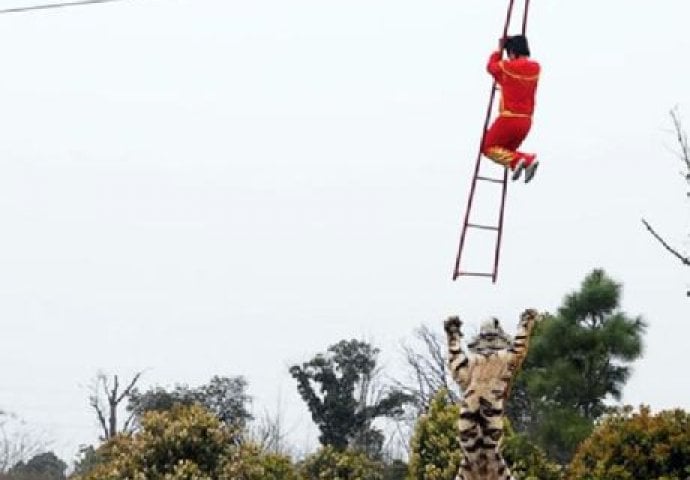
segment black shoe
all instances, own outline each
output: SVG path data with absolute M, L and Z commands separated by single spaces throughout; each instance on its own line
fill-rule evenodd
M 538 160 L 534 160 L 529 166 L 525 167 L 525 183 L 529 183 L 531 181 L 535 174 L 538 166 L 539 166 L 539 162 Z
M 525 164 L 524 159 L 521 158 L 513 171 L 512 176 L 512 181 L 515 181 L 519 179 L 522 173 L 525 168 Z

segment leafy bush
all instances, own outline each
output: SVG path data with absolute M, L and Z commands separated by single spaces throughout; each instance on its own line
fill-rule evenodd
M 629 407 L 614 412 L 608 415 L 595 430 L 592 435 L 581 444 L 570 466 L 568 478 L 574 480 L 684 480 L 690 476 L 690 414 L 680 409 L 661 412 L 655 415 L 651 414 L 649 407 L 642 406 L 638 413 Z
M 449 402 L 446 390 L 440 390 L 432 400 L 428 412 L 419 418 L 411 442 L 411 449 L 408 476 L 408 480 L 452 480 L 457 473 L 463 456 L 461 449 L 457 427 L 459 416 L 459 407 L 455 404 Z
M 384 465 L 370 459 L 364 453 L 349 449 L 340 451 L 327 445 L 305 459 L 299 471 L 305 480 L 383 480 Z
M 403 461 L 399 459 L 395 459 L 385 463 L 383 473 L 383 480 L 405 480 L 407 475 L 408 465 Z
M 543 450 L 529 440 L 527 436 L 523 434 L 516 434 L 510 426 L 508 421 L 506 421 L 505 434 L 505 438 L 502 451 L 504 458 L 511 468 L 511 472 L 516 480 L 561 480 L 563 477 L 563 472 L 561 466 L 550 461 Z
M 45 452 L 36 455 L 26 462 L 21 461 L 12 467 L 5 475 L 0 474 L 0 480 L 65 480 L 65 472 L 67 465 L 52 452 Z
M 178 405 L 167 411 L 146 413 L 143 418 L 140 431 L 134 434 L 117 436 L 99 448 L 96 453 L 102 461 L 83 475 L 75 476 L 74 480 L 277 480 L 299 480 L 288 458 L 263 454 L 255 445 L 237 442 L 239 435 L 235 428 L 222 424 L 214 414 L 198 405 L 184 406 Z

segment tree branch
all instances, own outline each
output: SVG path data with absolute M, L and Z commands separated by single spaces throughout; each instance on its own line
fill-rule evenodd
M 109 436 L 108 434 L 108 430 L 105 417 L 100 407 L 97 395 L 92 395 L 90 398 L 90 403 L 96 412 L 98 420 L 102 429 L 104 433 L 104 440 L 107 440 Z
M 133 430 L 132 427 L 133 422 L 136 416 L 136 412 L 133 411 L 124 423 L 122 430 L 122 432 L 126 433 L 130 433 Z
M 119 387 L 119 382 L 118 375 L 114 375 L 114 382 L 112 390 L 108 395 L 109 403 L 110 401 L 111 406 L 118 403 L 117 398 L 117 394 Z
M 109 382 L 106 375 L 101 373 L 102 374 L 98 374 L 96 382 L 98 388 L 98 383 L 99 381 L 103 389 L 104 394 L 107 399 L 109 398 Z
M 650 233 L 660 242 L 665 249 L 676 257 L 686 266 L 690 266 L 690 257 L 686 257 L 684 256 L 666 242 L 652 227 L 643 217 L 642 222 Z
M 117 398 L 116 403 L 119 404 L 125 397 L 129 395 L 137 382 L 141 376 L 143 372 L 137 372 L 129 384 L 123 391 L 121 395 Z
M 681 120 L 679 115 L 677 109 L 673 108 L 670 112 L 674 125 L 676 136 L 681 149 L 680 155 L 679 155 L 688 170 L 688 174 L 690 174 L 690 147 L 687 135 L 683 129 Z

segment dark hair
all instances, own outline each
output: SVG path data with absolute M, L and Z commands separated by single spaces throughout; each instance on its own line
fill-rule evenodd
M 527 39 L 524 35 L 514 35 L 516 36 L 511 36 L 506 39 L 504 46 L 505 49 L 508 54 L 513 54 L 517 56 L 530 56 L 530 52 Z

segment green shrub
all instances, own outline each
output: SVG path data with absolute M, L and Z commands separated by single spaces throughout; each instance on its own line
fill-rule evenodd
M 340 451 L 330 446 L 325 446 L 306 458 L 300 467 L 300 472 L 304 480 L 383 480 L 383 464 L 369 459 L 364 453 L 348 449 Z
M 287 457 L 265 454 L 252 444 L 239 442 L 240 436 L 235 427 L 229 427 L 221 423 L 215 415 L 198 405 L 186 406 L 176 406 L 167 411 L 147 413 L 142 419 L 141 430 L 134 434 L 118 436 L 104 444 L 96 452 L 101 461 L 85 474 L 74 476 L 75 480 L 300 480 Z
M 569 480 L 684 480 L 690 477 L 690 414 L 680 409 L 665 411 L 653 415 L 648 407 L 642 406 L 638 413 L 629 407 L 617 411 L 608 415 L 598 426 L 589 438 L 580 445 L 571 464 L 568 476 Z
M 453 480 L 458 471 L 462 456 L 457 427 L 459 416 L 459 407 L 448 401 L 448 396 L 446 390 L 440 390 L 432 401 L 428 412 L 419 418 L 411 442 L 408 480 Z
M 511 468 L 511 472 L 516 480 L 561 480 L 563 477 L 563 469 L 556 463 L 549 461 L 544 451 L 536 445 L 530 441 L 526 435 L 515 433 L 510 426 L 506 419 L 505 436 L 502 451 L 505 460 Z

